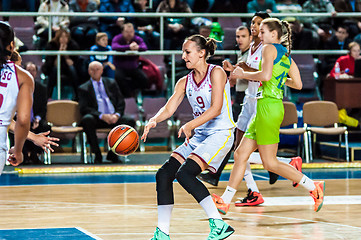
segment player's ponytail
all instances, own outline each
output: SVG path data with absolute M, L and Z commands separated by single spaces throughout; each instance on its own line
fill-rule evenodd
M 279 39 L 281 44 L 286 47 L 288 51 L 285 56 L 289 56 L 291 51 L 292 45 L 291 34 L 292 32 L 289 23 L 286 21 L 280 21 L 279 19 L 275 18 L 268 18 L 264 20 L 263 19 L 262 24 L 268 25 L 267 26 L 270 31 L 276 31 L 278 35 L 278 39 Z
M 287 48 L 288 52 L 286 55 L 286 56 L 290 56 L 292 45 L 292 41 L 291 39 L 292 35 L 292 31 L 290 26 L 288 22 L 283 20 L 281 22 L 282 26 L 283 34 L 281 38 L 281 44 L 285 46 Z
M 4 22 L 0 21 L 0 70 L 2 69 L 4 64 L 6 64 L 6 63 L 8 59 L 11 54 L 11 52 L 6 49 L 14 39 L 14 32 L 10 25 Z
M 207 38 L 206 41 L 207 39 L 206 46 L 206 50 L 208 53 L 207 57 L 213 56 L 215 51 L 217 47 L 217 43 L 218 41 L 212 38 Z
M 198 34 L 190 36 L 185 40 L 187 40 L 195 42 L 199 49 L 199 50 L 203 50 L 204 49 L 206 53 L 205 54 L 205 59 L 207 59 L 214 54 L 215 51 L 217 47 L 217 43 L 218 41 L 212 38 L 206 38 L 203 36 Z

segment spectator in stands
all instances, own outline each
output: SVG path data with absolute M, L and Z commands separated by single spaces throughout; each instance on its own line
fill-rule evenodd
M 338 12 L 356 12 L 360 13 L 361 11 L 361 0 L 355 0 L 351 1 L 347 0 L 335 0 L 334 3 L 335 10 Z M 361 19 L 361 18 L 353 17 L 349 17 L 347 18 L 337 18 L 338 21 L 341 22 L 349 27 L 349 34 L 351 38 L 353 38 L 358 34 L 360 33 Z
M 277 13 L 278 11 L 276 6 L 276 2 L 273 0 L 253 0 L 247 4 L 247 9 L 248 13 L 264 12 L 271 13 Z
M 289 0 L 282 0 L 284 1 L 280 1 L 280 3 L 277 3 L 276 7 L 279 13 L 300 13 L 302 12 L 302 8 L 300 4 L 297 3 L 297 1 Z
M 45 0 L 40 6 L 38 11 L 39 13 L 56 12 L 65 13 L 69 12 L 69 7 L 66 1 L 64 0 Z M 38 16 L 36 21 L 35 24 L 36 35 L 40 38 L 39 47 L 46 45 L 45 43 L 48 42 L 48 34 L 49 22 L 48 17 L 44 16 Z M 69 23 L 69 18 L 66 16 L 54 16 L 56 17 L 52 17 L 51 25 L 52 33 L 53 34 L 61 28 L 66 29 L 68 29 Z
M 347 49 L 348 44 L 352 41 L 348 36 L 348 27 L 346 26 L 338 26 L 337 30 L 333 36 L 325 43 L 324 48 L 328 50 L 342 50 Z M 330 72 L 335 63 L 335 62 L 339 56 L 337 55 L 327 55 L 324 59 L 321 64 L 321 75 L 325 75 Z
M 61 69 L 62 81 L 64 80 L 63 76 L 65 76 L 66 81 L 70 82 L 73 87 L 75 95 L 75 99 L 77 99 L 77 89 L 79 84 L 78 73 L 79 69 L 78 65 L 79 57 L 75 55 L 67 56 L 69 55 L 61 55 Z M 70 38 L 70 34 L 67 30 L 63 29 L 59 29 L 56 33 L 54 38 L 47 44 L 46 50 L 56 50 L 60 51 L 73 50 L 79 50 L 78 44 Z M 47 88 L 48 92 L 48 98 L 51 98 L 53 89 L 57 82 L 57 56 L 47 55 L 45 59 L 45 63 L 42 67 L 42 72 L 48 76 L 48 84 Z
M 286 17 L 284 20 L 288 21 L 292 30 L 292 49 L 297 50 L 303 50 L 316 49 L 319 45 L 319 38 L 318 34 L 310 29 L 307 28 L 294 17 Z
M 139 63 L 139 56 L 135 55 L 128 55 L 126 56 L 114 56 L 114 65 L 116 66 L 115 79 L 119 85 L 120 89 L 122 93 L 125 97 L 130 97 L 134 95 L 136 89 L 142 89 L 146 88 L 148 84 L 148 80 Z M 142 38 L 135 35 L 135 31 L 132 23 L 126 23 L 124 25 L 122 33 L 114 37 L 112 44 L 112 49 L 116 51 L 122 51 L 120 52 L 131 51 L 146 51 L 147 47 Z
M 325 43 L 325 49 L 343 50 L 347 48 L 349 43 L 351 42 L 351 39 L 347 36 L 349 36 L 348 30 L 349 31 L 348 27 L 344 25 L 339 25 L 341 26 L 338 26 L 336 31 L 334 35 Z
M 157 18 L 151 18 L 153 17 L 148 18 L 140 17 L 134 19 L 134 25 L 136 29 L 135 31 L 137 35 L 139 35 L 144 41 L 150 50 L 155 50 L 159 49 L 160 43 L 160 36 L 159 32 L 156 31 L 157 25 Z M 152 10 L 151 9 L 147 7 L 147 0 L 136 0 L 134 6 L 135 12 L 143 13 L 148 12 L 152 12 Z
M 310 28 L 317 32 L 320 37 L 322 41 L 327 41 L 327 39 L 331 36 L 332 32 L 332 27 L 330 23 L 330 19 L 326 17 L 311 17 L 307 18 L 303 18 L 299 20 L 304 23 L 308 24 Z M 334 17 L 337 13 L 334 7 L 330 1 L 328 0 L 309 0 L 304 3 L 302 7 L 304 12 L 317 13 L 331 13 Z
M 90 62 L 97 61 L 103 64 L 103 76 L 105 77 L 114 78 L 115 74 L 114 74 L 116 69 L 115 65 L 113 63 L 113 56 L 111 55 L 91 55 L 90 58 Z M 112 49 L 110 45 L 108 45 L 108 37 L 106 33 L 102 32 L 96 34 L 96 44 L 91 47 L 90 50 L 93 51 L 112 51 Z
M 199 34 L 206 38 L 209 37 L 209 36 L 211 32 L 211 27 L 206 25 L 203 25 L 199 27 Z
M 216 20 L 212 22 L 211 27 L 211 32 L 209 36 L 209 37 L 214 39 L 218 41 L 217 44 L 217 49 L 219 50 L 223 50 L 223 44 L 222 44 L 224 37 L 224 30 L 223 30 L 221 25 L 218 21 L 217 23 L 218 20 Z
M 353 76 L 354 74 L 355 61 L 356 59 L 360 59 L 360 45 L 356 42 L 351 42 L 348 46 L 349 52 L 347 55 L 339 57 L 336 62 L 339 64 L 340 70 L 341 75 L 340 78 L 348 78 Z M 335 64 L 333 68 L 330 73 L 330 77 L 336 78 L 335 77 Z
M 98 17 L 91 16 L 89 17 L 81 17 L 77 16 L 75 17 L 70 17 L 70 26 L 69 26 L 71 33 L 72 38 L 76 41 L 81 49 L 89 49 L 92 44 L 94 43 L 95 37 L 98 31 L 97 29 L 98 23 Z M 93 0 L 72 0 L 69 4 L 69 12 L 98 12 L 97 9 L 98 8 L 97 3 Z
M 103 66 L 100 62 L 94 61 L 89 64 L 88 70 L 90 77 L 90 79 L 79 87 L 79 102 L 80 112 L 82 116 L 81 125 L 82 125 L 87 136 L 88 142 L 91 148 L 91 150 L 95 155 L 94 163 L 102 163 L 102 155 L 98 143 L 98 139 L 96 133 L 96 129 L 103 128 L 112 128 L 120 124 L 126 124 L 134 127 L 136 122 L 132 119 L 124 116 L 125 102 L 123 96 L 120 91 L 117 84 L 113 79 L 102 77 L 103 70 Z M 107 155 L 107 160 L 114 162 L 119 162 L 118 157 L 110 150 Z
M 184 38 L 190 35 L 191 22 L 189 18 L 174 18 L 170 17 L 165 19 L 164 38 L 164 48 L 167 50 L 176 50 L 174 49 L 180 50 L 182 46 Z M 158 13 L 191 13 L 192 11 L 188 4 L 186 2 L 179 0 L 163 0 L 159 5 L 156 11 Z
M 121 31 L 121 29 L 123 26 L 125 22 L 129 22 L 132 18 L 116 17 L 105 17 L 105 16 L 100 18 L 100 25 L 99 29 L 101 32 L 105 32 L 107 33 L 110 40 L 112 40 L 114 36 L 118 35 Z M 99 7 L 99 12 L 108 13 L 124 12 L 125 13 L 135 13 L 134 8 L 131 0 L 102 0 Z

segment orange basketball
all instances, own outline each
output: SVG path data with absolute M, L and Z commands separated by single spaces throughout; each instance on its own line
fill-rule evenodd
M 115 153 L 119 155 L 128 155 L 134 152 L 138 148 L 139 144 L 139 136 L 136 130 L 133 128 L 127 125 L 118 125 L 112 129 L 108 135 L 108 145 L 111 150 Z

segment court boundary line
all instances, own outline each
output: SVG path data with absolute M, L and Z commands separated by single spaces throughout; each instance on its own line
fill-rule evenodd
M 44 174 L 71 173 L 97 173 L 120 172 L 154 172 L 158 170 L 162 165 L 115 165 L 113 166 L 81 166 L 59 167 L 18 167 L 13 170 L 20 174 Z M 303 169 L 328 169 L 351 168 L 361 168 L 361 162 L 338 162 L 334 163 L 303 163 L 302 166 Z M 251 169 L 253 170 L 258 169 L 262 170 L 264 169 L 262 164 L 251 164 Z M 230 170 L 233 168 L 233 164 L 227 164 L 224 170 Z
M 103 240 L 103 239 L 92 233 L 86 230 L 81 227 L 73 227 L 80 231 L 89 236 L 95 239 L 96 240 Z

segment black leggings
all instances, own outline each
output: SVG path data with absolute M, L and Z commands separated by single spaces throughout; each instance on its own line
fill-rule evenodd
M 192 159 L 188 158 L 185 163 L 181 165 L 178 160 L 172 157 L 157 171 L 156 178 L 156 185 L 158 205 L 167 205 L 174 204 L 173 180 L 176 179 L 184 189 L 196 199 L 198 203 L 202 201 L 205 198 L 210 195 L 208 190 L 203 184 L 203 183 L 196 178 L 202 170 L 198 164 Z

